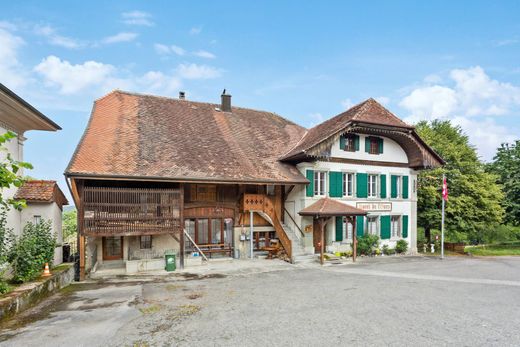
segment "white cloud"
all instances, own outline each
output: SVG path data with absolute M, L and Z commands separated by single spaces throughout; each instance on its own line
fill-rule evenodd
M 155 24 L 152 20 L 152 15 L 146 12 L 140 11 L 132 11 L 128 12 L 123 12 L 121 15 L 123 23 L 130 25 L 145 26 L 154 26 Z
M 415 89 L 399 103 L 401 104 L 399 105 L 412 112 L 411 119 L 406 120 L 413 122 L 422 119 L 431 119 L 447 117 L 449 115 L 455 110 L 457 103 L 456 93 L 453 89 L 446 87 L 435 85 Z
M 138 35 L 137 33 L 127 32 L 120 32 L 120 33 L 110 36 L 107 37 L 102 40 L 103 43 L 108 44 L 124 42 L 128 42 L 132 41 L 136 39 Z
M 221 76 L 221 70 L 215 68 L 210 66 L 194 64 L 180 64 L 177 69 L 178 74 L 181 78 L 190 79 L 209 79 L 216 78 Z
M 174 45 L 166 45 L 158 43 L 154 43 L 154 48 L 157 53 L 161 55 L 166 55 L 175 54 L 181 56 L 185 55 L 186 51 L 181 47 Z
M 43 59 L 44 60 L 33 69 L 42 76 L 47 85 L 58 85 L 60 94 L 73 94 L 81 91 L 88 87 L 100 85 L 109 78 L 115 69 L 112 65 L 100 63 L 95 61 L 87 61 L 82 64 L 71 64 L 70 62 L 51 55 Z
M 199 51 L 193 52 L 193 55 L 203 58 L 212 59 L 216 58 L 216 56 L 214 54 L 207 51 L 201 50 L 197 50 Z
M 42 26 L 35 26 L 35 33 L 46 38 L 50 44 L 62 47 L 72 49 L 82 48 L 85 44 L 73 38 L 69 37 L 63 36 L 57 33 L 56 29 L 49 25 Z
M 178 91 L 182 84 L 181 80 L 177 77 L 172 75 L 167 75 L 162 72 L 156 71 L 150 71 L 138 79 L 139 84 L 144 87 L 146 92 L 163 92 L 169 94 Z
M 18 60 L 18 51 L 24 44 L 23 39 L 13 34 L 6 30 L 0 28 L 0 78 L 3 83 L 12 88 L 16 88 L 24 85 L 26 81 L 24 72 Z
M 193 27 L 191 28 L 189 33 L 192 35 L 197 35 L 201 33 L 202 31 L 202 27 L 200 26 L 196 27 Z
M 355 105 L 354 104 L 350 98 L 346 98 L 348 99 L 345 99 L 341 101 L 341 106 L 342 104 L 343 109 L 347 110 L 351 108 L 351 107 Z

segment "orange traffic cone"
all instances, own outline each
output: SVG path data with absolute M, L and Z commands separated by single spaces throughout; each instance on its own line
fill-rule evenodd
M 48 263 L 45 263 L 45 266 L 43 274 L 44 277 L 51 276 L 51 273 L 50 272 Z

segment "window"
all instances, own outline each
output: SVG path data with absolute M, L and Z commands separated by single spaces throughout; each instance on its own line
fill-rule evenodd
M 211 222 L 211 243 L 216 244 L 221 243 L 222 223 L 222 219 L 212 219 Z
M 383 152 L 383 139 L 378 137 L 368 136 L 365 139 L 365 152 L 371 154 L 382 154 Z
M 353 226 L 352 222 L 349 222 L 347 218 L 343 218 L 343 240 L 352 240 L 353 236 Z
M 343 176 L 343 196 L 352 197 L 354 194 L 354 174 L 352 173 L 344 173 Z
M 377 235 L 377 221 L 378 217 L 376 216 L 370 216 L 372 217 L 367 217 L 367 233 L 371 235 Z
M 402 178 L 401 176 L 397 176 L 396 181 L 396 186 L 397 198 L 400 198 L 402 195 L 402 186 L 401 181 L 402 183 Z
M 314 174 L 314 195 L 317 196 L 322 196 L 326 195 L 326 189 L 325 191 L 326 183 L 326 172 L 320 171 L 315 171 Z
M 41 216 L 39 215 L 34 215 L 34 218 L 33 216 L 34 223 L 35 225 L 41 223 Z
M 396 238 L 401 237 L 400 218 L 401 220 L 400 216 L 391 216 L 391 236 L 392 238 Z
M 351 152 L 355 152 L 355 139 L 353 135 L 346 135 L 345 138 L 345 143 L 344 150 L 347 151 Z
M 273 185 L 267 185 L 266 188 L 266 194 L 269 196 L 274 196 L 275 194 L 275 186 Z
M 144 235 L 140 236 L 140 248 L 143 249 L 151 249 L 152 247 L 152 236 L 150 235 Z
M 379 139 L 377 138 L 371 137 L 370 140 L 370 149 L 369 153 L 372 154 L 379 154 Z
M 216 185 L 193 184 L 192 183 L 190 192 L 191 196 L 191 201 L 195 201 L 208 202 L 216 201 Z
M 368 197 L 377 197 L 377 189 L 378 175 L 374 174 L 369 174 L 368 177 Z

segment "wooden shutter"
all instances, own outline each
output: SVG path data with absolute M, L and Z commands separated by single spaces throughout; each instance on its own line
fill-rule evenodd
M 356 219 L 356 236 L 361 237 L 359 236 L 363 236 L 364 232 L 364 216 L 357 216 Z
M 356 193 L 358 198 L 367 198 L 368 190 L 368 181 L 367 174 L 365 173 L 357 173 L 356 176 Z
M 402 238 L 407 238 L 408 236 L 408 215 L 403 215 L 402 218 Z
M 379 154 L 381 154 L 383 153 L 383 138 L 378 138 L 379 152 L 378 150 Z
M 382 198 L 386 198 L 387 196 L 386 179 L 386 175 L 382 174 L 380 176 L 380 197 Z
M 380 233 L 381 239 L 390 239 L 391 235 L 391 220 L 390 216 L 381 216 L 380 219 Z
M 311 182 L 307 185 L 306 190 L 306 196 L 309 197 L 315 196 L 314 195 L 314 170 L 312 170 L 308 169 L 307 171 L 306 169 L 306 178 Z
M 360 144 L 359 146 L 360 139 L 358 135 L 354 135 L 354 143 L 355 151 L 359 151 L 359 150 Z
M 408 199 L 409 195 L 408 190 L 409 192 L 409 177 L 407 176 L 402 176 L 402 198 L 404 199 Z
M 370 146 L 371 138 L 368 136 L 366 136 L 365 139 L 365 151 L 366 153 L 370 153 Z
M 329 171 L 329 196 L 332 197 L 342 197 L 343 193 L 343 184 L 342 180 L 343 176 L 342 172 Z
M 341 241 L 343 240 L 343 217 L 336 217 L 336 241 L 340 242 Z
M 341 135 L 340 138 L 340 148 L 341 150 L 345 150 L 345 135 Z
M 391 198 L 397 198 L 397 182 L 398 176 L 394 175 L 391 175 Z

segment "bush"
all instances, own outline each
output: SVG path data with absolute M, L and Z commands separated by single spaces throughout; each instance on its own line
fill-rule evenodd
M 37 224 L 29 223 L 26 224 L 22 233 L 19 237 L 14 239 L 9 254 L 9 262 L 11 263 L 13 271 L 13 281 L 18 282 L 26 282 L 31 280 L 38 276 L 43 269 L 45 263 L 52 265 L 52 261 L 54 256 L 54 250 L 56 246 L 56 239 L 51 233 L 51 221 L 43 221 Z
M 400 240 L 398 240 L 396 244 L 395 251 L 399 254 L 406 253 L 406 252 L 408 248 L 408 243 L 406 240 L 402 239 Z
M 358 240 L 357 247 L 357 255 L 372 255 L 373 251 L 378 248 L 379 242 L 379 236 L 375 235 L 366 234 L 356 239 Z
M 392 248 L 388 248 L 387 253 L 387 255 L 392 255 L 396 254 L 396 249 Z
M 382 252 L 384 255 L 388 255 L 389 246 L 386 244 L 385 245 L 384 244 L 382 248 Z

